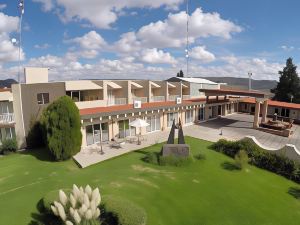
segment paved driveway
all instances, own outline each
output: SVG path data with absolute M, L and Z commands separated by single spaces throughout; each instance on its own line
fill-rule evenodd
M 236 140 L 240 139 L 248 135 L 255 136 L 258 141 L 265 146 L 277 149 L 282 147 L 286 144 L 294 144 L 300 150 L 300 126 L 296 125 L 293 126 L 294 134 L 288 138 L 275 135 L 256 130 L 252 128 L 254 116 L 246 114 L 232 114 L 232 115 L 202 123 L 198 125 L 189 126 L 185 128 L 185 134 L 199 138 L 206 139 L 211 141 L 215 141 L 221 138 L 226 138 Z M 220 134 L 222 130 L 222 136 Z

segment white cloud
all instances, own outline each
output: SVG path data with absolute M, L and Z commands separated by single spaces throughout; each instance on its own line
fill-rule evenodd
M 175 58 L 173 56 L 172 57 L 170 53 L 159 50 L 156 48 L 152 48 L 154 49 L 146 49 L 141 52 L 141 61 L 146 63 L 155 64 L 175 64 L 176 62 Z
M 94 49 L 92 50 L 101 49 L 104 45 L 105 47 L 106 43 L 104 39 L 102 38 L 100 34 L 99 34 L 95 31 L 90 31 L 81 37 L 77 37 L 73 39 L 72 39 L 68 42 L 71 42 L 79 44 L 81 48 L 86 49 Z
M 88 22 L 94 26 L 98 28 L 110 28 L 111 24 L 117 21 L 118 17 L 122 15 L 122 11 L 127 9 L 134 8 L 154 8 L 165 7 L 169 9 L 177 9 L 180 3 L 181 3 L 185 0 L 151 0 L 153 1 L 145 0 L 110 0 L 112 1 L 104 0 L 55 0 L 56 4 L 63 9 L 60 13 L 60 17 L 64 22 L 75 21 L 79 21 Z M 54 8 L 54 0 L 33 0 L 36 2 L 42 3 L 44 11 L 48 11 Z
M 31 0 L 34 2 L 41 3 L 42 5 L 42 10 L 46 12 L 51 11 L 54 7 L 55 4 L 53 0 Z
M 9 16 L 1 12 L 0 13 L 0 34 L 3 33 L 8 33 L 19 30 L 18 29 L 18 25 L 19 19 L 18 17 Z
M 169 14 L 167 19 L 163 21 L 158 21 L 142 27 L 136 34 L 138 40 L 140 40 L 143 46 L 146 46 L 150 48 L 156 47 L 160 48 L 171 47 L 179 47 L 183 46 L 186 42 L 186 34 L 185 30 L 186 24 L 186 13 L 184 11 L 174 14 Z M 228 20 L 222 19 L 218 13 L 207 13 L 203 12 L 201 8 L 197 8 L 190 16 L 190 42 L 194 43 L 196 39 L 214 36 L 226 39 L 230 39 L 232 33 L 236 33 L 243 31 L 241 27 Z
M 0 10 L 2 10 L 6 8 L 8 6 L 5 4 L 0 4 Z
M 16 61 L 19 59 L 19 51 L 18 46 L 14 45 L 11 40 L 10 36 L 12 32 L 16 32 L 18 29 L 18 24 L 19 20 L 18 17 L 9 16 L 1 12 L 0 13 L 0 64 L 2 63 Z M 24 59 L 24 54 L 22 48 L 21 51 L 21 59 Z
M 189 54 L 190 57 L 196 59 L 197 59 L 203 62 L 211 62 L 215 60 L 215 55 L 212 53 L 208 51 L 207 51 L 205 46 L 199 46 L 192 48 Z
M 73 46 L 71 48 L 72 51 L 69 52 L 69 57 L 71 56 L 74 58 L 83 58 L 92 59 L 97 57 L 100 51 L 102 51 L 107 48 L 107 44 L 100 34 L 99 34 L 95 31 L 91 31 L 87 33 L 80 37 L 78 37 L 65 41 L 67 43 L 74 43 L 78 45 L 77 47 Z
M 295 49 L 295 47 L 293 46 L 289 46 L 283 45 L 279 47 L 285 51 L 291 51 Z
M 52 46 L 47 43 L 43 43 L 45 44 L 39 44 L 41 45 L 38 44 L 34 45 L 34 48 L 39 49 L 43 49 L 41 50 L 47 49 Z

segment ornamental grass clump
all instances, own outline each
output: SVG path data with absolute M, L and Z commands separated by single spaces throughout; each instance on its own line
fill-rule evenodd
M 79 188 L 74 184 L 71 192 L 69 196 L 66 195 L 64 191 L 60 190 L 59 193 L 59 200 L 54 202 L 51 206 L 51 211 L 63 221 L 65 225 L 96 225 L 100 224 L 99 215 L 100 217 L 100 211 L 99 207 L 101 200 L 100 192 L 98 188 L 92 190 L 92 188 L 88 185 L 84 188 L 81 187 Z

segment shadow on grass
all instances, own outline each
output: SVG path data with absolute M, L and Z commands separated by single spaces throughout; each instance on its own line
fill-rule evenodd
M 292 187 L 290 187 L 288 191 L 288 193 L 292 196 L 297 199 L 300 199 L 300 188 Z
M 35 157 L 37 159 L 41 161 L 55 162 L 53 161 L 55 161 L 52 155 L 48 152 L 46 148 L 39 148 L 35 149 L 28 149 L 24 151 L 21 152 L 21 154 L 27 155 L 31 155 Z
M 197 160 L 205 160 L 206 158 L 207 157 L 203 154 L 199 153 L 199 154 L 194 155 L 194 158 Z
M 36 207 L 38 212 L 36 213 L 31 213 L 32 220 L 27 224 L 30 225 L 60 225 L 61 223 L 55 216 L 49 213 L 47 213 L 43 205 L 43 201 L 42 199 L 37 203 Z
M 227 162 L 222 163 L 221 166 L 223 169 L 230 171 L 238 171 L 241 169 L 233 163 L 231 162 L 225 161 Z

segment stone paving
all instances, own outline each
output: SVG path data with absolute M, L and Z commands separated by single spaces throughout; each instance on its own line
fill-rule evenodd
M 233 140 L 238 140 L 248 135 L 255 136 L 258 141 L 263 145 L 270 148 L 278 149 L 282 147 L 286 144 L 293 144 L 300 150 L 300 126 L 296 125 L 293 126 L 294 134 L 288 138 L 275 135 L 252 129 L 253 121 L 253 116 L 246 114 L 233 114 L 220 118 L 201 123 L 196 125 L 187 126 L 183 127 L 184 135 L 206 140 L 214 142 L 222 138 Z M 93 164 L 98 163 L 111 158 L 116 157 L 129 152 L 150 146 L 156 143 L 160 143 L 166 141 L 170 131 L 164 131 L 162 132 L 156 132 L 145 135 L 145 139 L 141 145 L 126 143 L 120 149 L 111 148 L 109 144 L 104 144 L 103 147 L 104 154 L 100 154 L 100 146 L 97 145 L 91 146 L 81 150 L 81 152 L 74 156 L 74 160 L 83 168 Z

